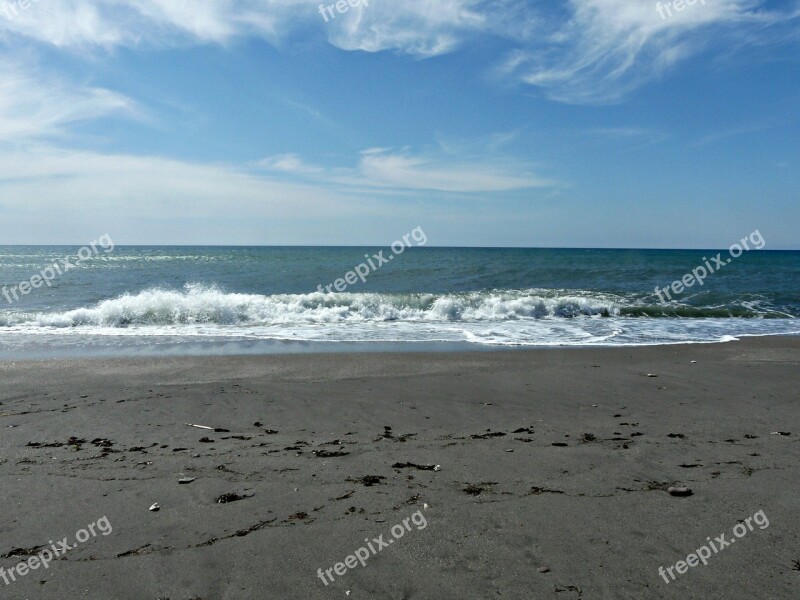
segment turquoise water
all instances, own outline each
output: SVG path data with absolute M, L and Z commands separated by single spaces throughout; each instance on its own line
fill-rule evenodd
M 7 287 L 0 299 L 0 351 L 5 356 L 25 356 L 40 350 L 179 351 L 296 351 L 286 344 L 319 350 L 367 348 L 377 342 L 398 345 L 442 344 L 478 347 L 628 345 L 721 341 L 745 335 L 800 333 L 800 252 L 749 251 L 734 259 L 726 250 L 489 249 L 409 247 L 396 254 L 389 248 L 211 247 L 129 247 L 101 248 L 72 268 L 23 295 L 18 285 L 65 257 L 76 257 L 79 247 L 36 247 L 0 246 L 0 285 Z M 718 252 L 725 266 L 663 303 L 655 293 L 698 267 L 712 263 Z

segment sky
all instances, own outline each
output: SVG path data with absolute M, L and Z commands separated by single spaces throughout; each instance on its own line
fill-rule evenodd
M 333 5 L 303 0 L 0 0 L 0 244 L 85 244 L 107 233 L 117 244 L 212 245 L 385 245 L 420 226 L 433 246 L 725 248 L 757 229 L 771 249 L 800 249 L 800 0 L 696 0 L 693 4 L 639 0 L 352 0 Z

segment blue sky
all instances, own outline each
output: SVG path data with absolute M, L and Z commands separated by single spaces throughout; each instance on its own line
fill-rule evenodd
M 646 0 L 515 1 L 511 0 L 367 0 L 325 21 L 316 1 L 283 0 L 0 0 L 0 220 L 5 244 L 85 243 L 107 232 L 117 244 L 382 245 L 421 225 L 431 245 L 567 247 L 725 247 L 758 228 L 771 248 L 800 248 L 800 2 L 749 0 L 699 0 L 682 8 Z

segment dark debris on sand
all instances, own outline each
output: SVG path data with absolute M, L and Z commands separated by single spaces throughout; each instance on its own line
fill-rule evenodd
M 415 494 L 405 501 L 398 505 L 393 507 L 393 510 L 399 510 L 404 507 L 418 504 L 421 498 L 421 494 Z
M 3 555 L 0 555 L 0 558 L 6 559 L 20 557 L 30 557 L 35 556 L 47 546 L 41 545 L 43 546 L 38 546 L 27 549 L 19 548 L 15 548 Z
M 512 433 L 517 434 L 521 433 L 534 434 L 534 430 L 530 427 L 526 427 L 524 428 L 520 428 L 513 431 Z
M 377 442 L 383 440 L 390 440 L 398 442 L 406 442 L 410 438 L 414 437 L 418 434 L 414 433 L 402 434 L 404 435 L 396 436 L 392 433 L 392 428 L 389 426 L 384 426 L 384 433 L 374 440 Z
M 226 493 L 217 498 L 216 503 L 219 504 L 225 504 L 234 502 L 249 498 L 253 496 L 253 494 L 246 495 L 242 495 L 235 493 Z
M 536 486 L 531 487 L 530 495 L 554 494 L 564 494 L 564 491 L 540 487 Z
M 350 454 L 349 452 L 339 451 L 314 450 L 312 453 L 314 455 L 318 458 L 329 458 L 346 456 Z
M 508 434 L 501 432 L 490 432 L 488 429 L 486 434 L 476 434 L 469 436 L 473 439 L 488 439 L 498 437 L 503 437 Z
M 463 489 L 464 492 L 469 495 L 477 496 L 485 492 L 489 493 L 492 491 L 491 486 L 496 485 L 498 482 L 484 482 L 476 484 L 467 484 Z
M 393 464 L 392 468 L 396 469 L 413 468 L 418 470 L 429 471 L 436 471 L 436 465 L 421 465 L 409 462 L 403 463 L 398 462 Z
M 345 481 L 355 483 L 360 483 L 368 487 L 382 484 L 382 480 L 385 480 L 386 478 L 382 476 L 371 475 L 367 475 L 360 478 L 347 478 Z

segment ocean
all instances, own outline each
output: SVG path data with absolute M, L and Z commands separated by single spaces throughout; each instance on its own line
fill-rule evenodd
M 507 249 L 410 247 L 397 254 L 385 247 L 154 247 L 118 246 L 107 252 L 101 247 L 60 274 L 44 270 L 67 257 L 77 257 L 80 247 L 54 246 L 0 246 L 0 355 L 7 359 L 58 355 L 205 354 L 381 350 L 433 350 L 573 346 L 630 346 L 728 341 L 745 336 L 800 333 L 800 252 L 753 250 L 732 259 L 727 250 Z M 665 288 L 700 266 L 709 266 L 720 251 L 724 266 L 693 285 L 661 302 L 654 288 Z M 44 271 L 49 281 L 33 280 L 39 287 L 19 285 Z M 345 277 L 359 264 L 361 276 Z

